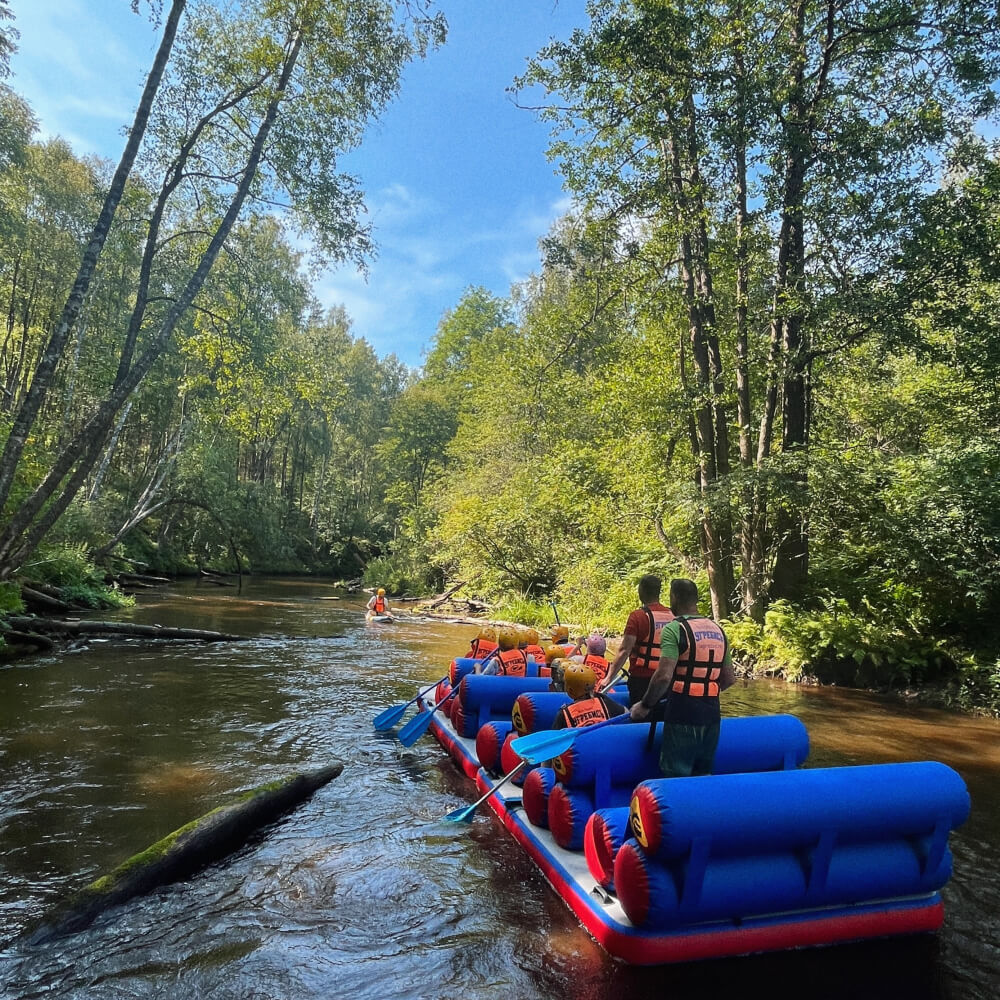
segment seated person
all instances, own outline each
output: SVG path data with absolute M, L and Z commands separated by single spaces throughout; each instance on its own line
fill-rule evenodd
M 571 662 L 563 654 L 554 656 L 548 660 L 548 665 L 550 672 L 550 685 L 549 690 L 553 692 L 560 692 L 564 691 L 564 681 L 563 681 L 565 669 Z
M 375 615 L 387 615 L 391 613 L 389 603 L 386 597 L 386 592 L 384 588 L 378 588 L 376 594 L 374 594 L 367 604 L 367 609 Z
M 602 636 L 595 632 L 585 639 L 581 638 L 578 642 L 576 648 L 579 652 L 574 651 L 571 658 L 588 666 L 593 670 L 596 677 L 596 686 L 599 691 L 608 675 L 611 663 L 605 657 L 607 649 L 606 639 Z
M 563 625 L 555 625 L 550 630 L 551 641 L 555 643 L 566 644 L 569 640 L 569 630 L 567 626 Z
M 563 681 L 566 693 L 573 699 L 572 703 L 563 707 L 557 714 L 552 729 L 575 728 L 592 725 L 623 714 L 626 708 L 602 694 L 594 694 L 596 679 L 593 669 L 585 664 L 568 661 L 563 674 Z
M 469 658 L 483 660 L 498 647 L 496 631 L 492 626 L 484 626 L 470 643 L 470 649 L 465 655 Z
M 477 665 L 476 672 L 488 675 L 526 676 L 528 658 L 524 651 L 518 648 L 518 637 L 516 632 L 509 628 L 501 628 L 497 635 L 499 649 L 491 654 L 487 662 Z

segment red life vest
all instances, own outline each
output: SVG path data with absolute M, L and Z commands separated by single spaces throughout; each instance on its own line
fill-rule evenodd
M 526 676 L 527 666 L 527 658 L 523 650 L 516 649 L 499 652 L 495 658 L 497 664 L 496 675 L 518 676 L 522 677 Z
M 728 640 L 720 626 L 709 618 L 677 619 L 687 639 L 687 647 L 679 654 L 671 688 L 673 693 L 691 697 L 717 697 L 720 693 L 719 680 L 728 648 Z
M 386 607 L 386 601 L 384 597 L 376 595 L 373 608 L 376 614 L 384 614 Z
M 668 609 L 653 611 L 644 605 L 640 610 L 646 613 L 648 621 L 648 633 L 645 639 L 637 640 L 629 657 L 630 663 L 630 677 L 651 677 L 658 667 L 659 662 L 661 633 L 663 626 L 674 620 L 674 615 Z
M 610 663 L 606 658 L 592 654 L 588 654 L 583 661 L 583 665 L 590 667 L 593 671 L 595 675 L 597 685 L 600 685 L 607 676 L 610 667 Z
M 498 648 L 498 643 L 478 637 L 472 640 L 468 656 L 474 659 L 484 659 L 489 653 Z
M 564 715 L 568 728 L 579 728 L 607 720 L 610 716 L 607 708 L 603 699 L 595 696 L 591 698 L 575 701 L 563 707 L 561 711 Z

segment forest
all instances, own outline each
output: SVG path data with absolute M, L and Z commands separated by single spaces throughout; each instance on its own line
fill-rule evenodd
M 313 261 L 364 260 L 374 238 L 361 219 L 362 190 L 337 164 L 399 88 L 403 65 L 445 42 L 445 20 L 429 3 L 321 4 L 312 0 L 162 4 L 161 43 L 119 165 L 77 156 L 63 139 L 38 139 L 37 121 L 8 70 L 16 23 L 0 6 L 0 416 L 0 573 L 5 607 L 19 608 L 17 580 L 95 589 L 116 565 L 167 573 L 233 568 L 234 551 L 252 571 L 358 576 L 397 595 L 433 592 L 460 580 L 500 616 L 548 625 L 555 601 L 564 619 L 620 630 L 643 573 L 694 577 L 747 668 L 836 683 L 938 691 L 951 705 L 1000 709 L 1000 165 L 995 137 L 1000 25 L 995 7 L 979 0 L 743 2 L 589 0 L 587 25 L 541 49 L 510 88 L 513 101 L 552 125 L 551 154 L 573 208 L 540 238 L 544 265 L 503 295 L 472 286 L 442 317 L 419 370 L 375 353 L 343 309 L 318 306 Z

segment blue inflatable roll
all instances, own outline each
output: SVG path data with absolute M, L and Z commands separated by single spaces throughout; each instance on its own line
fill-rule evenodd
M 461 704 L 465 718 L 476 720 L 477 724 L 470 735 L 474 735 L 480 726 L 495 719 L 510 719 L 513 705 L 519 694 L 528 691 L 548 691 L 549 679 L 534 677 L 517 677 L 469 674 L 463 678 L 460 685 L 458 698 Z
M 942 763 L 922 762 L 815 769 L 761 774 L 735 774 L 683 779 L 653 779 L 638 786 L 632 802 L 632 825 L 636 837 L 650 855 L 663 859 L 683 857 L 699 842 L 709 843 L 712 856 L 769 852 L 811 847 L 822 841 L 839 844 L 936 835 L 943 843 L 949 831 L 966 820 L 971 805 L 962 777 Z
M 560 709 L 571 702 L 571 698 L 563 692 L 531 691 L 519 695 L 512 708 L 511 717 L 514 726 L 522 736 L 551 728 Z M 623 687 L 615 687 L 606 693 L 611 699 L 623 705 L 628 705 L 628 690 Z
M 449 669 L 449 679 L 452 687 L 458 686 L 462 678 L 475 671 L 476 666 L 481 664 L 482 660 L 466 657 L 456 657 L 451 662 Z
M 662 724 L 658 724 L 653 746 L 648 749 L 649 724 L 626 724 L 607 727 L 577 740 L 553 765 L 561 781 L 571 787 L 590 787 L 596 784 L 631 785 L 659 775 L 659 752 Z M 809 746 L 808 733 L 800 720 L 790 715 L 723 718 L 713 771 L 714 775 L 742 772 L 779 770 L 798 767 L 808 756 Z
M 596 801 L 593 793 L 586 789 L 572 788 L 556 783 L 548 795 L 548 826 L 557 844 L 568 850 L 581 850 L 584 845 L 584 833 L 588 822 L 595 809 L 627 808 L 631 791 L 625 786 L 613 787 L 605 790 L 600 801 Z
M 806 909 L 930 894 L 945 884 L 951 874 L 952 860 L 948 849 L 927 866 L 928 842 L 899 840 L 841 845 L 821 865 L 815 857 L 791 851 L 723 858 L 710 858 L 698 874 L 683 865 L 669 866 L 649 856 L 635 840 L 628 840 L 617 853 L 614 869 L 614 882 L 619 899 L 630 920 L 638 926 L 666 928 L 719 919 L 733 919 Z

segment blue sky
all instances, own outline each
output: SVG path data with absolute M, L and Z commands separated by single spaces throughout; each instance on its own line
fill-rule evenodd
M 583 0 L 438 0 L 451 25 L 447 45 L 407 69 L 401 97 L 371 129 L 362 148 L 344 163 L 363 183 L 380 251 L 366 278 L 351 268 L 321 275 L 315 288 L 324 305 L 343 304 L 354 321 L 354 333 L 369 340 L 380 354 L 394 352 L 409 364 L 418 364 L 443 312 L 456 304 L 466 286 L 482 285 L 501 295 L 538 268 L 537 241 L 569 206 L 553 164 L 546 159 L 547 129 L 531 112 L 516 109 L 505 89 L 531 56 L 552 37 L 564 38 L 586 20 Z M 117 160 L 123 143 L 121 128 L 130 122 L 158 36 L 145 19 L 131 13 L 128 0 L 12 0 L 20 40 L 10 84 L 32 103 L 45 135 L 62 134 L 79 154 L 96 153 Z

